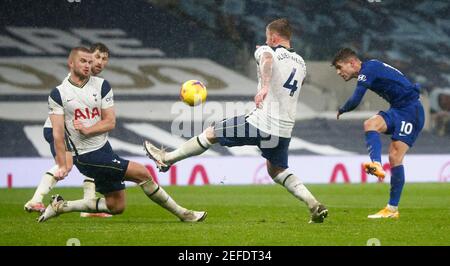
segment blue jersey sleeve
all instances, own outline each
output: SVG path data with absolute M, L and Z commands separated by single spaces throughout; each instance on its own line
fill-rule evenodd
M 364 66 L 361 70 L 358 76 L 357 81 L 357 86 L 362 86 L 366 88 L 371 88 L 375 79 L 376 79 L 378 63 L 379 62 L 369 61 Z
M 353 94 L 342 107 L 339 108 L 339 112 L 340 114 L 354 110 L 360 103 L 367 90 L 366 86 L 358 85 L 355 90 Z

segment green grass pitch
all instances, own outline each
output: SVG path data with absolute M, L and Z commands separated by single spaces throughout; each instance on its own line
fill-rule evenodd
M 340 245 L 365 246 L 368 239 L 377 238 L 382 245 L 450 245 L 450 183 L 435 183 L 433 184 L 406 184 L 401 203 L 399 220 L 368 220 L 367 215 L 377 211 L 386 204 L 389 188 L 388 184 L 322 185 L 309 185 L 310 190 L 329 208 L 329 216 L 324 224 L 308 224 L 309 214 L 304 204 L 299 202 L 283 188 L 275 185 L 247 186 L 200 186 L 166 187 L 167 191 L 180 203 L 189 208 L 208 211 L 208 217 L 204 222 L 196 224 L 183 223 L 148 199 L 137 186 L 127 189 L 127 208 L 124 214 L 109 219 L 93 218 L 80 218 L 78 213 L 65 214 L 42 224 L 36 222 L 37 213 L 28 214 L 23 209 L 23 205 L 32 195 L 33 189 L 0 189 L 0 245 L 49 245 L 64 246 L 69 238 L 77 238 L 83 246 L 98 245 L 156 245 L 160 246 L 209 245 L 239 246 L 244 245 Z M 82 188 L 56 188 L 52 193 L 60 193 L 67 201 L 82 197 Z

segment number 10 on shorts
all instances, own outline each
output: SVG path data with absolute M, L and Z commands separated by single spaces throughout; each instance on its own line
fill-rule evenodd
M 413 127 L 412 123 L 408 123 L 404 121 L 401 121 L 401 127 L 400 132 L 401 132 L 408 135 L 412 132 L 413 128 Z

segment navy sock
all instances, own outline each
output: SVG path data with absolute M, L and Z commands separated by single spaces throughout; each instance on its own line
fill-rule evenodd
M 391 168 L 391 182 L 390 180 L 391 186 L 389 204 L 389 205 L 394 206 L 398 206 L 405 181 L 404 169 L 403 165 L 401 165 Z
M 367 131 L 365 134 L 366 145 L 371 159 L 373 162 L 377 162 L 381 163 L 381 149 L 382 147 L 380 137 L 378 132 L 376 131 Z

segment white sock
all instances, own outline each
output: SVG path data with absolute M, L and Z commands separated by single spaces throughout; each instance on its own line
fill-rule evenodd
M 151 180 L 143 182 L 139 184 L 146 195 L 153 201 L 169 211 L 177 217 L 182 218 L 183 214 L 187 209 L 180 206 L 171 198 L 163 188 Z
M 89 212 L 94 213 L 103 212 L 110 213 L 110 212 L 106 205 L 106 202 L 105 198 L 96 198 L 92 199 L 84 199 L 72 201 L 66 201 L 58 208 L 58 212 L 60 213 L 75 212 Z
M 310 211 L 314 207 L 319 203 L 307 188 L 303 184 L 298 177 L 286 171 L 282 172 L 272 179 L 277 183 L 283 186 L 293 195 L 297 198 L 306 203 Z
M 85 177 L 85 179 L 83 182 L 83 191 L 84 193 L 83 198 L 86 199 L 95 199 L 96 197 L 95 186 L 94 179 L 87 177 Z
M 199 135 L 190 139 L 175 150 L 171 152 L 166 153 L 164 160 L 166 162 L 173 164 L 177 162 L 186 158 L 202 154 L 204 152 L 209 149 L 212 145 L 206 137 L 205 131 Z
M 394 212 L 398 211 L 398 206 L 395 206 L 387 204 L 387 208 Z
M 38 186 L 31 200 L 33 202 L 41 202 L 43 201 L 43 197 L 49 193 L 53 188 L 56 185 L 57 181 L 54 177 L 54 173 L 58 168 L 57 164 L 50 169 L 43 175 L 39 185 Z

